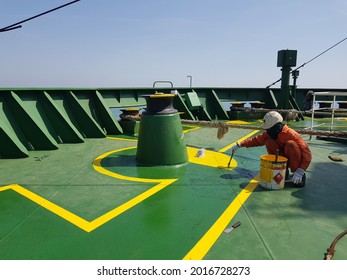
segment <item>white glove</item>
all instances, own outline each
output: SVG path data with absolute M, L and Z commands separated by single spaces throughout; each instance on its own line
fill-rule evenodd
M 303 175 L 305 174 L 305 170 L 301 169 L 302 168 L 297 168 L 293 174 L 292 181 L 295 184 L 300 184 L 302 181 Z
M 236 152 L 236 150 L 237 150 L 241 147 L 239 143 L 237 141 L 236 144 L 232 146 L 231 150 L 232 148 L 232 153 Z

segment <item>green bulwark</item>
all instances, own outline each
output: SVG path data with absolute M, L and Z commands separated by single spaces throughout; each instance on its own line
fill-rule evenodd
M 49 150 L 57 150 L 65 143 L 84 143 L 86 138 L 104 138 L 108 135 L 124 135 L 133 137 L 138 135 L 139 125 L 138 121 L 124 121 L 118 118 L 118 111 L 122 109 L 136 108 L 140 111 L 147 106 L 145 96 L 158 95 L 153 93 L 153 88 L 50 88 L 0 88 L 0 158 L 21 158 L 30 156 L 30 151 Z M 232 102 L 248 102 L 252 104 L 251 108 L 256 108 L 257 103 L 263 104 L 263 108 L 270 109 L 282 108 L 283 104 L 283 95 L 280 88 L 255 88 L 183 88 L 156 88 L 156 92 L 162 92 L 166 94 L 173 94 L 173 108 L 178 111 L 178 115 L 182 119 L 201 121 L 240 119 L 261 119 L 263 112 L 246 110 L 234 110 L 225 108 Z M 299 110 L 308 89 L 296 89 L 295 101 L 291 94 L 288 100 L 290 107 Z M 310 88 L 314 91 L 347 91 L 344 89 L 318 89 Z M 284 61 L 285 65 L 295 63 L 289 58 L 289 62 Z M 340 101 L 346 102 L 347 98 L 343 97 Z M 175 115 L 172 120 L 178 117 Z M 299 116 L 302 120 L 304 116 Z
M 0 158 L 19 158 L 28 157 L 31 150 L 52 150 L 59 149 L 59 144 L 68 143 L 83 143 L 85 138 L 102 138 L 109 134 L 119 134 L 123 133 L 122 128 L 112 115 L 103 98 L 97 91 L 90 90 L 73 92 L 72 90 L 4 90 L 0 96 Z

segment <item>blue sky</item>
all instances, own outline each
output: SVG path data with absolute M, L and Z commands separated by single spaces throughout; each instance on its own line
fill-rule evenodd
M 189 87 L 188 75 L 192 76 L 192 87 L 265 87 L 281 77 L 281 72 L 277 65 L 277 51 L 284 49 L 293 49 L 298 51 L 297 66 L 303 64 L 341 40 L 347 37 L 347 0 L 247 0 L 241 1 L 225 0 L 82 0 L 75 4 L 25 23 L 21 29 L 0 33 L 0 62 L 1 68 L 0 87 L 151 87 L 155 81 L 171 81 L 175 87 Z M 347 40 L 302 68 L 297 83 L 299 87 L 347 88 L 346 68 L 347 62 Z M 68 2 L 70 0 L 0 0 L 0 28 L 30 17 Z

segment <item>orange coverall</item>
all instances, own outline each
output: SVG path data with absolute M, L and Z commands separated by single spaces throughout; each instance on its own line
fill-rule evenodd
M 275 154 L 277 149 L 279 150 L 279 155 L 286 157 L 288 160 L 288 165 L 293 173 L 297 168 L 301 168 L 306 171 L 312 160 L 312 155 L 307 143 L 305 142 L 297 132 L 290 128 L 286 125 L 284 125 L 276 140 L 274 140 L 265 132 L 252 138 L 247 139 L 239 143 L 243 147 L 253 147 L 266 145 L 267 150 L 269 154 Z

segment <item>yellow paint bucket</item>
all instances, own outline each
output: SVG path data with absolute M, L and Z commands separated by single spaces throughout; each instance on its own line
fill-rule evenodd
M 260 158 L 260 178 L 259 185 L 267 189 L 282 189 L 284 188 L 286 168 L 287 164 L 287 158 L 279 155 L 276 160 L 276 155 L 272 155 L 268 154 L 269 155 L 262 155 Z

